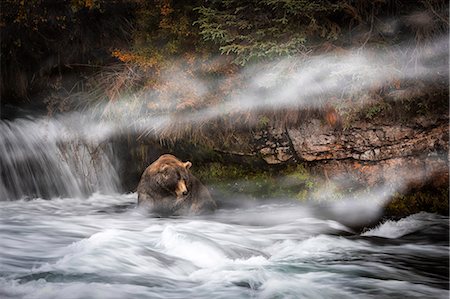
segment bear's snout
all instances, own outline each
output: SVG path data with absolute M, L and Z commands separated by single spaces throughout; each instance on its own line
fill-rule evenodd
M 188 191 L 185 180 L 184 181 L 183 179 L 178 182 L 177 187 L 175 191 L 178 198 L 179 197 L 184 196 L 188 194 Z

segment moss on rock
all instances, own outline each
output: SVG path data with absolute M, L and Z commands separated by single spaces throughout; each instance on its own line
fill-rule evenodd
M 449 186 L 435 189 L 429 187 L 418 190 L 413 190 L 405 194 L 397 193 L 386 207 L 385 212 L 387 216 L 396 217 L 403 217 L 423 211 L 432 213 L 436 213 L 445 215 L 449 215 Z
M 228 165 L 217 163 L 210 163 L 193 171 L 197 177 L 211 187 L 213 191 L 222 195 L 240 194 L 256 198 L 294 198 L 300 200 L 305 200 L 309 198 L 317 185 L 317 181 L 312 177 L 307 169 L 302 165 L 292 166 L 281 169 L 260 169 L 256 170 L 245 165 Z

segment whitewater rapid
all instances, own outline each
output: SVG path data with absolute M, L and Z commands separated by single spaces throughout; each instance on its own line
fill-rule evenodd
M 337 221 L 311 213 L 308 207 L 291 202 L 257 203 L 251 206 L 217 210 L 216 214 L 206 217 L 155 218 L 135 207 L 136 194 L 119 194 L 107 195 L 96 193 L 88 198 L 67 198 L 6 201 L 0 202 L 0 298 L 233 298 L 448 298 L 449 243 L 448 238 L 448 217 L 425 213 L 416 214 L 397 221 L 386 221 L 375 228 L 358 233 Z

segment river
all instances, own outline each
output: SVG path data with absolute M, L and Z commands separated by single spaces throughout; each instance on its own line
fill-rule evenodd
M 336 221 L 309 216 L 305 206 L 287 202 L 266 204 L 261 203 L 245 208 L 223 209 L 208 217 L 155 218 L 135 207 L 136 194 L 107 195 L 96 193 L 88 198 L 72 198 L 5 201 L 0 203 L 1 226 L 0 235 L 0 298 L 259 298 L 448 298 L 449 243 L 448 238 L 448 217 L 425 213 L 419 213 L 397 221 L 386 221 L 374 228 L 358 234 Z
M 159 218 L 136 207 L 136 193 L 119 193 L 116 162 L 106 149 L 99 150 L 97 143 L 72 142 L 70 127 L 55 121 L 18 120 L 0 123 L 0 163 L 2 172 L 0 186 L 0 298 L 34 298 L 38 299 L 103 298 L 449 298 L 449 218 L 435 214 L 421 213 L 397 220 L 383 220 L 376 226 L 361 232 L 348 225 L 350 219 L 367 217 L 364 213 L 371 209 L 368 205 L 341 206 L 336 209 L 286 200 L 239 200 L 233 197 L 234 205 L 224 205 L 212 215 Z M 92 165 L 90 157 L 93 153 L 99 162 Z

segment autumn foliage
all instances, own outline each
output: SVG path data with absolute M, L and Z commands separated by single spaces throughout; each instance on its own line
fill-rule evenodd
M 168 115 L 173 118 L 170 124 L 177 129 L 166 127 L 159 133 L 168 138 L 207 134 L 218 127 L 232 131 L 237 130 L 236 123 L 245 124 L 247 129 L 270 125 L 276 122 L 295 125 L 309 116 L 321 116 L 326 123 L 337 128 L 345 128 L 353 116 L 361 114 L 354 100 L 371 106 L 363 112 L 365 117 L 377 117 L 380 111 L 394 111 L 393 103 L 383 102 L 386 95 L 418 84 L 414 82 L 404 82 L 392 75 L 382 85 L 377 82 L 365 89 L 365 95 L 353 91 L 353 98 L 347 94 L 324 94 L 320 96 L 320 104 L 310 109 L 300 108 L 254 111 L 247 108 L 234 107 L 213 121 L 185 124 L 183 117 L 226 104 L 226 100 L 247 88 L 244 71 L 254 65 L 266 64 L 269 68 L 280 58 L 290 58 L 305 61 L 322 54 L 338 58 L 352 49 L 394 49 L 405 46 L 413 47 L 423 45 L 437 36 L 448 33 L 448 2 L 435 0 L 401 1 L 306 1 L 284 0 L 221 1 L 123 0 L 112 1 L 98 0 L 69 0 L 57 2 L 44 0 L 8 1 L 2 3 L 1 17 L 2 39 L 2 96 L 26 98 L 44 86 L 58 90 L 58 94 L 47 101 L 51 107 L 82 107 L 97 112 L 103 117 L 115 118 L 118 114 L 135 113 L 145 120 L 145 116 Z M 83 72 L 81 78 L 70 86 L 52 78 L 62 78 L 65 71 L 72 71 L 79 66 L 92 68 L 89 73 Z M 346 88 L 357 90 L 358 78 L 353 78 Z

